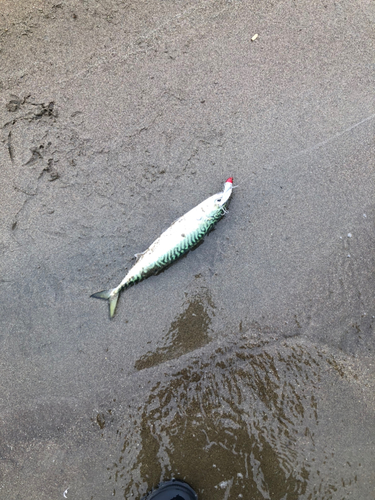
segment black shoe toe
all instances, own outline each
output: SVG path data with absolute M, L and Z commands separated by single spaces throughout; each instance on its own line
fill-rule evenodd
M 145 497 L 144 500 L 198 500 L 197 494 L 194 491 L 188 484 L 181 481 L 176 480 L 172 480 L 167 482 L 160 484 L 158 488 Z

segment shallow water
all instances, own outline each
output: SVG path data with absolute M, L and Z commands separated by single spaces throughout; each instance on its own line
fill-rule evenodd
M 138 498 L 163 480 L 173 477 L 187 480 L 196 490 L 200 499 L 216 499 L 241 498 L 264 499 L 365 498 L 366 488 L 356 483 L 364 480 L 362 469 L 364 462 L 373 461 L 371 449 L 363 449 L 361 456 L 352 451 L 355 444 L 366 443 L 372 423 L 347 434 L 343 443 L 341 433 L 351 415 L 345 415 L 345 401 L 329 400 L 334 392 L 339 399 L 346 392 L 349 405 L 352 401 L 351 391 L 356 380 L 346 366 L 344 359 L 337 360 L 333 354 L 302 340 L 274 340 L 270 334 L 260 339 L 256 332 L 232 335 L 214 347 L 186 360 L 182 369 L 168 371 L 150 385 L 146 399 L 133 401 L 119 419 L 121 423 L 118 427 L 118 450 L 109 471 L 115 494 L 127 498 Z
M 161 340 L 162 346 L 158 347 L 155 351 L 151 351 L 145 354 L 135 362 L 134 366 L 136 370 L 140 370 L 161 364 L 169 360 L 175 359 L 187 353 L 195 350 L 209 343 L 211 339 L 209 332 L 214 307 L 208 291 L 204 290 L 200 294 L 188 299 L 183 312 L 173 321 L 167 333 Z

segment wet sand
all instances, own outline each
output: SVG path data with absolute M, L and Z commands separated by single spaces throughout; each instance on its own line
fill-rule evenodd
M 187 480 L 203 499 L 370 499 L 375 492 L 374 303 L 375 156 L 374 151 L 374 7 L 368 2 L 314 3 L 225 1 L 209 2 L 85 2 L 9 1 L 1 4 L 0 33 L 1 222 L 0 350 L 0 499 L 85 498 L 95 500 L 115 497 L 140 499 L 150 489 L 172 476 Z M 93 292 L 118 285 L 132 263 L 132 255 L 144 250 L 175 219 L 218 190 L 230 175 L 237 185 L 226 216 L 200 246 L 165 271 L 129 289 L 120 298 L 115 318 L 110 322 L 106 303 L 89 298 Z

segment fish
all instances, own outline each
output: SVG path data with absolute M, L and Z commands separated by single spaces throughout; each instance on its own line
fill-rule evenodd
M 114 288 L 95 293 L 90 297 L 109 301 L 109 317 L 113 318 L 121 291 L 126 289 L 146 278 L 161 271 L 196 246 L 213 227 L 227 212 L 226 207 L 233 190 L 233 178 L 229 177 L 225 182 L 223 191 L 211 196 L 179 218 L 165 231 L 143 252 L 135 255 L 136 261 L 119 285 Z

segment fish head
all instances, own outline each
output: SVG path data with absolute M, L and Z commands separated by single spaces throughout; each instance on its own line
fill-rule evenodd
M 231 195 L 233 186 L 233 178 L 231 177 L 227 179 L 225 183 L 223 192 L 219 193 L 218 196 L 217 201 L 219 205 L 219 206 L 223 206 L 227 202 Z

